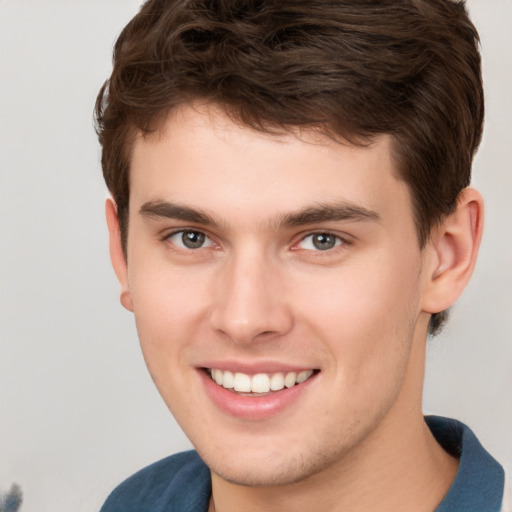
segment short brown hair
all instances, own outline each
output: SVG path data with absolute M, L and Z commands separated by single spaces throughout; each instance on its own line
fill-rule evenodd
M 411 190 L 420 248 L 425 245 L 433 226 L 454 210 L 459 193 L 470 183 L 472 159 L 481 139 L 484 109 L 477 31 L 469 19 L 463 1 L 439 0 L 148 0 L 121 33 L 115 45 L 113 73 L 100 91 L 96 104 L 97 131 L 102 148 L 102 168 L 107 185 L 117 204 L 124 250 L 127 250 L 130 155 L 136 133 L 146 134 L 158 128 L 158 120 L 173 107 L 196 100 L 205 100 L 219 105 L 236 121 L 260 130 L 269 131 L 299 126 L 323 131 L 356 144 L 367 144 L 378 134 L 391 134 L 398 171 Z M 430 333 L 438 330 L 445 316 L 443 312 L 431 316 Z

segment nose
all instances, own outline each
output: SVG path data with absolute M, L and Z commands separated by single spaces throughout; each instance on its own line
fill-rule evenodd
M 293 325 L 293 317 L 290 305 L 286 299 L 285 287 L 283 281 L 284 277 L 279 270 L 278 265 L 261 256 L 253 255 L 234 256 L 229 260 L 218 274 L 217 291 L 210 318 L 213 329 L 230 338 L 233 342 L 241 344 L 254 342 L 258 340 L 275 338 L 283 335 L 290 331 Z

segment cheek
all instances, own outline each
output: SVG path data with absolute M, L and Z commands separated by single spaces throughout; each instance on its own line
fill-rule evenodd
M 193 273 L 184 269 L 175 269 L 170 273 L 166 265 L 149 261 L 142 264 L 132 266 L 138 270 L 129 275 L 131 293 L 138 333 L 144 354 L 149 365 L 155 364 L 152 360 L 153 352 L 163 365 L 167 354 L 171 354 L 175 357 L 185 344 L 196 337 L 196 332 L 200 324 L 199 320 L 205 316 L 206 305 L 204 299 L 207 295 L 208 282 L 199 272 Z
M 407 379 L 418 309 L 417 274 L 411 270 L 400 276 L 400 272 L 377 273 L 365 272 L 360 273 L 354 272 L 336 287 L 330 288 L 329 292 L 310 297 L 310 304 L 316 304 L 309 317 L 312 325 L 328 352 L 332 365 L 328 365 L 325 374 L 331 389 L 337 390 L 330 399 L 328 410 L 339 411 L 341 407 L 354 424 L 368 424 L 383 416 L 397 399 Z
M 356 326 L 360 329 L 376 324 L 382 328 L 395 317 L 408 316 L 418 312 L 420 263 L 408 261 L 404 258 L 397 259 L 388 254 L 382 254 L 363 259 L 355 264 L 333 269 L 322 274 L 312 274 L 305 276 L 299 289 L 292 291 L 293 295 L 302 297 L 303 309 L 309 309 L 329 323 Z M 390 321 L 385 321 L 388 316 Z
M 164 401 L 172 413 L 178 418 L 189 415 L 193 417 L 192 404 L 194 400 L 190 395 L 183 393 L 184 387 L 188 389 L 190 376 L 189 357 L 190 346 L 203 338 L 199 319 L 204 317 L 204 308 L 199 299 L 206 294 L 204 281 L 179 272 L 159 272 L 157 266 L 147 265 L 148 271 L 141 271 L 131 276 L 131 291 L 137 330 L 141 348 L 146 365 L 153 381 Z
M 359 374 L 382 372 L 396 370 L 396 366 L 405 364 L 419 313 L 419 261 L 408 261 L 404 258 L 395 258 L 390 255 L 381 254 L 346 269 L 336 269 L 315 287 L 309 287 L 301 294 L 304 298 L 301 308 L 311 328 L 317 330 L 320 337 L 326 340 L 337 364 L 343 365 L 347 374 L 357 378 Z M 301 292 L 296 292 L 294 296 L 300 296 Z

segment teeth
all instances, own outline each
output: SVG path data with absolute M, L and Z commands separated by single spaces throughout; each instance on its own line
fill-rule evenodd
M 312 375 L 312 371 L 310 370 L 299 372 L 296 378 L 296 383 L 301 383 L 305 381 Z
M 289 388 L 295 385 L 296 381 L 296 373 L 294 372 L 290 372 L 285 376 L 284 383 L 287 388 Z
M 252 377 L 251 387 L 251 391 L 255 393 L 268 393 L 270 390 L 270 377 L 266 374 L 257 374 Z
M 223 380 L 222 384 L 224 388 L 228 389 L 232 389 L 234 386 L 234 377 L 233 373 L 229 371 L 225 371 L 223 374 Z
M 235 391 L 244 392 L 251 392 L 251 377 L 248 375 L 241 373 L 236 373 L 234 377 L 233 388 L 234 386 Z
M 220 370 L 217 369 L 212 371 L 212 377 L 218 385 L 222 385 L 223 383 L 223 372 Z
M 218 369 L 210 369 L 211 378 L 219 385 L 227 389 L 233 389 L 238 392 L 247 393 L 267 393 L 271 391 L 279 391 L 285 388 L 290 388 L 296 384 L 302 383 L 308 379 L 313 374 L 313 370 L 305 370 L 298 373 L 294 372 L 269 374 L 262 373 L 253 375 L 252 377 L 246 374 L 238 372 L 233 374 L 231 371 L 225 371 Z
M 284 375 L 281 373 L 276 373 L 271 377 L 270 382 L 270 389 L 273 391 L 278 391 L 284 388 Z

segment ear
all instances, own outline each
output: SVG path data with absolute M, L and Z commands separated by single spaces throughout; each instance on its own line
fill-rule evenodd
M 108 198 L 105 205 L 106 217 L 109 234 L 109 244 L 111 261 L 116 275 L 121 286 L 121 293 L 120 300 L 122 305 L 129 311 L 133 311 L 133 306 L 128 281 L 128 275 L 127 262 L 123 251 L 118 216 L 117 211 L 117 207 L 113 199 Z
M 471 188 L 467 188 L 460 193 L 455 211 L 451 214 L 438 226 L 433 229 L 431 239 L 426 249 L 428 253 L 426 284 L 423 295 L 423 310 L 429 313 L 437 313 L 447 309 L 457 300 L 470 280 L 475 266 L 483 229 L 483 199 L 479 192 Z

